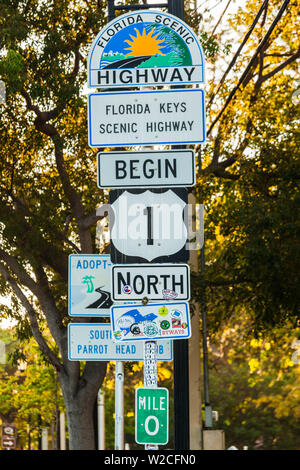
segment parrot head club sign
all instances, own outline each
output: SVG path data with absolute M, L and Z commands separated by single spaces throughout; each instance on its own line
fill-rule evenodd
M 137 85 L 155 85 L 204 83 L 204 57 L 201 45 L 195 34 L 188 25 L 178 18 L 168 13 L 145 11 L 121 15 L 110 22 L 98 33 L 91 46 L 88 59 L 88 87 L 95 87 L 116 86 L 130 87 Z

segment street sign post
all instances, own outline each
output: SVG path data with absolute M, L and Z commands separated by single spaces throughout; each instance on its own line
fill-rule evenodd
M 167 301 L 163 303 L 154 303 L 145 305 L 141 304 L 111 307 L 111 322 L 113 337 L 116 342 L 123 341 L 144 341 L 150 339 L 154 340 L 165 339 L 176 339 L 189 338 L 191 334 L 189 307 L 188 302 L 171 302 Z
M 114 264 L 120 263 L 167 262 L 187 262 L 190 253 L 186 247 L 188 240 L 188 225 L 187 206 L 188 197 L 186 188 L 173 188 L 171 189 L 150 189 L 110 190 L 109 194 L 110 212 L 110 247 L 111 259 Z
M 16 439 L 13 437 L 6 436 L 2 436 L 2 445 L 3 449 L 8 449 L 12 450 L 16 449 Z
M 173 300 L 189 300 L 190 296 L 190 267 L 186 264 L 123 264 L 119 265 L 113 265 L 111 271 L 112 279 L 111 283 L 112 289 L 112 299 L 119 302 L 124 301 L 134 301 L 141 300 L 145 297 L 152 301 L 172 299 Z
M 135 396 L 135 439 L 138 444 L 154 444 L 163 445 L 168 443 L 168 410 L 169 406 L 168 389 L 162 387 L 156 388 L 145 388 L 141 387 L 136 389 Z
M 110 315 L 110 307 L 113 303 L 111 299 L 111 290 L 110 286 L 111 280 L 111 261 L 109 255 L 96 255 L 88 254 L 80 255 L 75 254 L 69 256 L 68 308 L 70 316 L 90 317 L 95 316 L 106 317 Z
M 111 147 L 164 144 L 174 144 L 181 145 L 205 142 L 205 118 L 204 91 L 200 89 L 181 89 L 179 90 L 163 90 L 147 91 L 107 92 L 90 94 L 88 98 L 88 134 L 90 147 Z
M 69 360 L 78 361 L 78 360 L 87 361 L 144 361 L 144 355 L 143 342 L 132 341 L 129 343 L 117 343 L 113 340 L 111 324 L 79 323 L 70 323 L 68 326 L 68 356 Z M 156 356 L 158 361 L 172 361 L 172 341 L 168 340 L 159 340 L 156 346 Z
M 3 449 L 9 450 L 13 450 L 16 449 L 17 432 L 15 424 L 3 424 L 2 427 L 2 445 Z
M 130 87 L 148 85 L 148 86 L 204 83 L 204 56 L 200 42 L 193 30 L 182 20 L 166 12 L 144 11 L 139 10 L 124 14 L 112 20 L 98 33 L 91 46 L 87 63 L 88 69 L 88 86 L 97 88 L 110 87 Z
M 154 188 L 185 187 L 194 186 L 195 182 L 195 158 L 193 150 L 188 149 L 184 150 L 173 150 L 155 151 L 149 150 L 134 152 L 125 151 L 121 152 L 99 152 L 97 155 L 97 175 L 98 173 L 97 183 L 99 188 L 108 188 L 112 189 L 121 188 Z

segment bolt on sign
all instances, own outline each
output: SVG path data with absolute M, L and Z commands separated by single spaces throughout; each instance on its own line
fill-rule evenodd
M 136 12 L 120 15 L 110 22 L 98 33 L 91 46 L 87 63 L 88 71 L 88 86 L 97 88 L 110 87 L 122 87 L 190 84 L 203 83 L 205 79 L 204 74 L 204 56 L 201 45 L 196 35 L 190 27 L 180 19 L 168 13 L 151 11 Z
M 112 263 L 175 262 L 188 262 L 189 252 L 187 248 L 188 236 L 188 196 L 186 188 L 151 189 L 109 190 L 110 214 L 110 251 Z
M 155 388 L 148 388 L 138 387 L 135 392 L 135 439 L 138 444 L 152 444 L 163 445 L 168 443 L 168 416 L 169 400 L 168 389 L 163 387 Z

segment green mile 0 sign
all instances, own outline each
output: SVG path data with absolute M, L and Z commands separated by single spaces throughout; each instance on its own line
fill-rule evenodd
M 135 439 L 138 444 L 155 444 L 162 445 L 167 444 L 168 440 L 168 389 L 162 387 L 156 388 L 145 388 L 141 387 L 136 389 L 135 396 Z

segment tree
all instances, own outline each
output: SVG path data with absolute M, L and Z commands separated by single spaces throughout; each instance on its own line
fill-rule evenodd
M 1 57 L 0 72 L 6 85 L 7 101 L 1 112 L 1 227 L 0 270 L 2 278 L 2 294 L 13 291 L 15 302 L 25 309 L 32 333 L 43 353 L 57 370 L 65 399 L 72 449 L 93 449 L 95 444 L 91 423 L 97 391 L 105 375 L 106 363 L 88 363 L 81 374 L 79 362 L 69 362 L 67 356 L 67 276 L 68 254 L 75 252 L 92 253 L 95 249 L 96 206 L 101 202 L 102 194 L 96 187 L 95 174 L 95 154 L 87 147 L 85 98 L 80 93 L 86 79 L 85 66 L 88 46 L 105 21 L 104 11 L 86 3 L 78 5 L 63 0 L 47 6 L 36 2 L 16 2 L 4 0 L 0 4 L 2 22 L 0 38 Z M 46 321 L 59 351 L 53 349 L 43 335 L 40 326 L 42 319 Z
M 1 234 L 0 260 L 1 292 L 4 296 L 12 291 L 14 304 L 10 314 L 20 316 L 23 308 L 28 316 L 22 321 L 26 331 L 30 329 L 42 352 L 56 369 L 64 396 L 70 435 L 70 449 L 93 449 L 95 445 L 92 415 L 97 393 L 106 374 L 106 363 L 89 362 L 81 369 L 79 362 L 69 362 L 67 352 L 67 260 L 70 253 L 92 253 L 96 251 L 95 233 L 97 205 L 105 201 L 105 194 L 96 187 L 96 153 L 87 146 L 86 99 L 82 92 L 86 79 L 85 67 L 89 45 L 105 22 L 105 7 L 101 2 L 76 4 L 67 0 L 61 0 L 48 4 L 32 1 L 0 0 L 1 17 L 0 22 L 0 77 L 6 83 L 7 99 L 0 116 L 0 168 L 2 179 L 0 188 Z M 216 133 L 210 131 L 210 138 L 201 157 L 203 163 L 199 183 L 204 179 L 205 197 L 228 189 L 221 185 L 236 181 L 248 150 L 252 146 L 251 133 L 258 128 L 258 119 L 264 125 L 266 119 L 274 119 L 268 115 L 259 119 L 259 110 L 264 111 L 264 98 L 269 83 L 276 88 L 275 77 L 285 69 L 293 72 L 297 55 L 294 36 L 296 21 L 296 6 L 291 3 L 271 39 L 257 55 L 243 82 L 238 101 L 231 100 L 222 116 L 214 123 L 219 105 L 229 96 L 232 83 L 226 82 L 209 114 L 211 122 L 219 125 Z M 244 67 L 261 34 L 268 28 L 278 7 L 278 0 L 266 3 L 262 23 L 249 48 L 238 63 L 239 71 Z M 228 55 L 229 49 L 217 46 L 222 42 L 214 32 L 213 37 L 208 37 L 200 22 L 199 33 L 214 68 L 218 57 L 223 61 L 223 48 Z M 257 7 L 255 2 L 249 0 L 244 11 L 240 12 L 237 24 L 249 24 Z M 48 342 L 41 327 L 45 320 L 56 346 Z M 246 118 L 240 115 L 239 104 L 248 112 Z M 219 282 L 214 269 L 210 282 Z M 222 178 L 221 183 L 216 182 L 215 177 Z M 251 118 L 255 110 L 258 117 Z M 211 93 L 216 92 L 212 84 Z
M 244 46 L 243 54 L 239 53 L 231 63 L 231 69 L 221 87 L 211 84 L 211 91 L 208 99 L 211 121 L 208 132 L 211 141 L 201 150 L 202 168 L 199 173 L 198 197 L 205 203 L 207 210 L 205 222 L 206 254 L 207 263 L 205 277 L 207 298 L 210 318 L 217 325 L 243 307 L 252 312 L 253 326 L 257 328 L 266 328 L 291 318 L 297 320 L 299 297 L 299 255 L 299 156 L 298 133 L 299 107 L 292 99 L 292 94 L 296 87 L 296 61 L 299 57 L 299 46 L 294 3 L 264 2 L 258 22 Z M 258 7 L 256 2 L 247 2 L 247 9 L 240 10 L 229 23 L 236 30 L 248 25 L 250 32 Z M 203 285 L 198 281 L 198 295 L 201 295 Z
M 251 334 L 251 318 L 246 312 L 240 311 L 239 315 L 226 322 L 222 329 L 210 336 L 210 369 L 211 399 L 214 407 L 219 413 L 219 420 L 216 425 L 225 430 L 226 446 L 235 445 L 241 450 L 245 445 L 251 450 L 291 450 L 299 449 L 300 444 L 299 435 L 299 388 L 300 370 L 299 365 L 292 360 L 293 345 L 294 338 L 299 335 L 299 331 L 289 324 L 284 327 L 275 327 L 266 334 L 261 333 L 255 337 Z
M 6 348 L 7 352 L 5 364 L 1 367 L 0 394 L 0 415 L 2 422 L 15 424 L 17 429 L 17 449 L 38 449 L 38 440 L 41 436 L 41 427 L 52 427 L 53 431 L 52 440 L 52 446 L 57 447 L 57 435 L 54 428 L 58 426 L 58 412 L 64 410 L 62 395 L 57 382 L 56 371 L 42 355 L 39 348 L 33 338 L 28 341 L 13 340 L 16 331 L 9 331 L 11 339 L 10 344 Z M 1 330 L 1 336 L 8 333 Z M 46 335 L 47 339 L 51 341 L 50 336 Z

